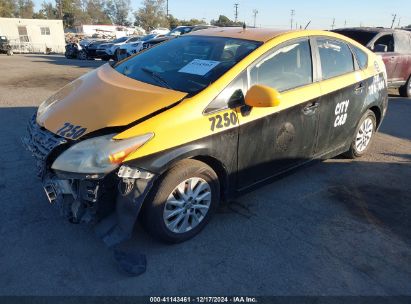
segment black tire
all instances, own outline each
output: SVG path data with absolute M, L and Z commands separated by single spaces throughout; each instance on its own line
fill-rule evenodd
M 84 50 L 80 50 L 82 51 L 79 51 L 77 55 L 77 59 L 82 60 L 87 60 L 87 54 Z
M 408 80 L 405 85 L 399 88 L 399 90 L 400 96 L 404 97 L 409 98 L 411 97 L 411 74 Z
M 13 51 L 12 50 L 8 50 L 7 52 L 7 56 L 12 56 L 13 55 Z
M 218 178 L 214 170 L 204 163 L 196 160 L 188 159 L 179 162 L 162 175 L 156 182 L 147 198 L 142 211 L 141 218 L 143 226 L 151 235 L 160 240 L 170 243 L 177 243 L 185 241 L 197 235 L 205 226 L 209 221 L 219 204 L 220 200 L 220 186 Z M 211 191 L 211 200 L 208 211 L 204 217 L 197 226 L 186 232 L 176 233 L 167 228 L 163 215 L 166 205 L 167 199 L 173 191 L 179 184 L 192 177 L 200 178 L 207 182 Z
M 103 56 L 102 59 L 104 61 L 108 61 L 112 58 L 109 56 Z
M 343 155 L 348 158 L 353 159 L 361 157 L 366 154 L 370 147 L 372 143 L 376 130 L 376 117 L 373 111 L 369 110 L 368 109 L 364 115 L 363 115 L 358 124 L 350 146 L 350 149 L 345 153 Z M 371 120 L 372 124 L 372 132 L 371 137 L 369 141 L 364 150 L 358 150 L 356 143 L 357 137 L 359 134 L 360 127 L 361 127 L 365 120 L 369 119 L 368 118 Z
M 120 53 L 119 49 L 117 49 L 114 54 L 113 59 L 115 61 L 120 61 L 119 54 Z

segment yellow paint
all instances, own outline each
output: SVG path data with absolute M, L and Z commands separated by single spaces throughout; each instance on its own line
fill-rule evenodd
M 270 87 L 263 85 L 253 85 L 248 91 L 245 97 L 245 103 L 252 107 L 272 107 L 279 106 L 282 98 L 280 93 L 276 90 Z
M 296 31 L 284 32 L 269 30 L 247 29 L 222 29 L 217 28 L 196 32 L 191 35 L 220 36 L 262 41 L 263 45 L 249 55 L 211 85 L 193 97 L 183 99 L 179 104 L 117 135 L 114 139 L 124 139 L 153 132 L 155 136 L 136 151 L 128 155 L 124 160 L 127 161 L 145 156 L 191 142 L 195 140 L 239 126 L 238 125 L 220 129 L 210 130 L 211 123 L 209 119 L 212 116 L 237 113 L 240 109 L 226 109 L 210 115 L 204 115 L 203 111 L 212 100 L 236 77 L 266 52 L 279 45 L 290 40 L 304 37 L 317 36 L 335 37 L 347 41 L 365 51 L 369 56 L 369 67 L 363 71 L 358 71 L 281 93 L 281 102 L 273 107 L 254 107 L 249 115 L 241 118 L 241 123 L 245 124 L 268 115 L 279 112 L 302 103 L 353 84 L 360 79 L 364 79 L 375 75 L 374 61 L 379 59 L 372 53 L 353 40 L 335 33 L 320 31 Z M 71 97 L 70 101 L 56 105 L 52 112 L 48 113 L 44 119 L 45 126 L 54 132 L 62 126 L 56 124 L 57 119 L 52 119 L 55 114 L 67 116 L 67 121 L 75 124 L 86 119 L 89 129 L 97 129 L 103 119 L 108 126 L 121 125 L 127 125 L 138 112 L 143 117 L 151 111 L 168 106 L 185 97 L 185 93 L 169 90 L 130 79 L 114 71 L 109 65 L 92 77 L 80 78 L 79 92 Z M 103 96 L 118 99 L 120 109 L 114 109 L 112 104 L 105 105 L 101 104 Z M 74 100 L 80 96 L 86 96 L 93 99 L 92 106 L 85 106 Z M 121 83 L 120 89 L 106 88 L 103 83 L 116 82 L 117 87 Z M 135 99 L 141 100 L 136 107 Z M 63 121 L 59 116 L 58 121 Z
M 217 129 L 211 132 L 209 117 L 240 110 L 227 109 L 211 115 L 203 115 L 203 111 L 211 101 L 243 71 L 266 52 L 283 43 L 293 39 L 314 36 L 334 37 L 347 41 L 365 51 L 369 56 L 369 64 L 367 69 L 363 71 L 358 71 L 281 93 L 281 102 L 277 107 L 260 108 L 254 107 L 249 115 L 241 118 L 241 123 L 245 124 L 271 114 L 276 113 L 342 88 L 354 84 L 358 78 L 364 79 L 375 75 L 373 63 L 376 59 L 376 55 L 358 43 L 344 36 L 335 33 L 320 31 L 304 31 L 280 32 L 272 30 L 270 40 L 269 29 L 264 32 L 266 42 L 221 77 L 214 83 L 195 96 L 185 99 L 177 106 L 137 125 L 116 136 L 115 139 L 123 139 L 154 131 L 155 136 L 145 145 L 127 157 L 125 161 L 145 156 L 181 145 L 229 129 L 227 128 Z M 224 36 L 231 31 L 219 32 L 216 28 L 195 33 L 196 35 L 215 36 Z M 244 35 L 243 39 L 252 39 L 253 34 L 250 29 Z M 231 29 L 232 37 L 239 38 L 240 33 Z M 232 128 L 237 126 L 229 126 Z

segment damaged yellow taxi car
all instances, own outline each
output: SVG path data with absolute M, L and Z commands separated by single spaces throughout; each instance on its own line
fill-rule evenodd
M 65 216 L 73 223 L 93 223 L 98 234 L 106 244 L 111 246 L 131 237 L 137 218 L 152 235 L 167 242 L 181 242 L 195 236 L 206 226 L 219 204 L 257 187 L 290 170 L 316 159 L 324 159 L 344 154 L 351 159 L 365 154 L 386 113 L 388 99 L 386 71 L 382 59 L 355 41 L 335 33 L 323 31 L 281 31 L 269 29 L 225 28 L 212 28 L 191 33 L 158 45 L 117 63 L 106 64 L 73 81 L 42 103 L 30 121 L 23 142 L 35 157 L 38 175 L 41 179 L 49 202 L 58 205 Z

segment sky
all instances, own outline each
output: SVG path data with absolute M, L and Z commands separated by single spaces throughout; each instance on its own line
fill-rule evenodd
M 291 9 L 295 10 L 294 21 L 294 25 L 305 27 L 310 20 L 309 29 L 330 29 L 335 17 L 334 28 L 349 26 L 378 26 L 391 27 L 394 14 L 398 14 L 394 25 L 397 26 L 400 21 L 400 26 L 411 25 L 411 0 L 335 0 L 331 1 L 321 0 L 313 1 L 305 0 L 284 0 L 280 1 L 270 0 L 169 0 L 169 13 L 180 19 L 190 19 L 192 18 L 203 19 L 208 22 L 212 19 L 217 19 L 220 14 L 225 15 L 231 19 L 234 19 L 234 3 L 238 3 L 238 19 L 245 22 L 250 25 L 254 25 L 253 10 L 257 10 L 256 24 L 258 27 L 281 28 L 291 28 Z M 130 0 L 134 11 L 141 6 L 142 0 Z M 35 0 L 36 7 L 39 7 L 42 0 Z

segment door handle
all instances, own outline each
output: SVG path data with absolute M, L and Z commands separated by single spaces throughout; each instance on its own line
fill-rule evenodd
M 314 102 L 312 103 L 311 103 L 303 108 L 303 114 L 308 115 L 314 114 L 315 113 L 317 108 L 319 107 L 319 103 L 318 102 Z

